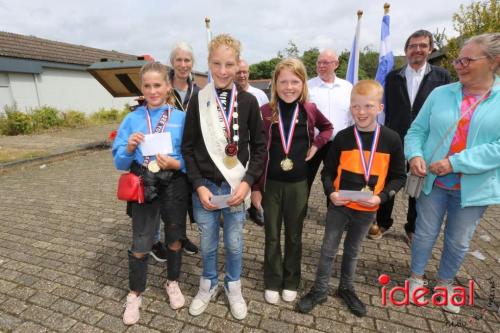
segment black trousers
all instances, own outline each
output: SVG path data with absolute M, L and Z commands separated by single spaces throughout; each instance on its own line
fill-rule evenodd
M 386 230 L 390 229 L 393 224 L 392 213 L 394 205 L 394 196 L 385 203 L 379 206 L 376 219 L 379 227 L 382 227 Z M 416 202 L 415 198 L 410 197 L 408 203 L 407 218 L 407 222 L 404 226 L 406 232 L 411 233 L 415 233 L 415 223 L 417 214 L 416 211 Z
M 327 154 L 329 150 L 332 143 L 331 141 L 328 141 L 322 148 L 317 151 L 313 158 L 309 161 L 308 162 L 308 173 L 307 177 L 308 187 L 309 194 L 314 180 L 318 171 L 319 167 L 323 161 Z
M 392 197 L 385 203 L 379 206 L 377 213 L 376 221 L 379 227 L 383 227 L 385 230 L 389 230 L 393 226 L 392 212 L 393 210 L 395 197 Z M 409 197 L 408 203 L 407 218 L 407 222 L 404 226 L 406 233 L 415 233 L 415 224 L 417 215 L 416 210 L 416 198 Z M 409 165 L 407 162 L 406 167 L 407 171 L 409 171 Z

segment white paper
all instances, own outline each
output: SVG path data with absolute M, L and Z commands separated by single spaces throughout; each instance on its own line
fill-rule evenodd
M 472 255 L 475 257 L 480 260 L 482 260 L 482 261 L 486 259 L 486 257 L 478 250 L 474 250 L 476 251 L 470 252 L 468 253 Z
M 143 156 L 153 156 L 159 154 L 165 155 L 169 154 L 173 152 L 172 143 L 170 132 L 160 133 L 148 134 L 144 135 L 144 140 L 140 146 Z
M 483 234 L 479 236 L 480 239 L 487 242 L 490 242 L 491 240 L 490 236 L 487 235 L 487 234 Z
M 229 207 L 229 204 L 228 206 L 227 202 L 232 195 L 233 194 L 228 194 L 226 195 L 215 195 L 211 197 L 210 202 L 214 205 L 218 207 L 220 209 Z
M 343 198 L 344 199 L 349 199 L 352 201 L 357 201 L 361 199 L 370 199 L 374 193 L 370 192 L 355 191 L 349 190 L 340 190 L 339 193 L 339 197 Z

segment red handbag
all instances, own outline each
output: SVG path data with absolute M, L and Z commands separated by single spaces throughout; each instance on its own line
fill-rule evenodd
M 119 200 L 129 201 L 141 203 L 144 203 L 144 187 L 142 178 L 134 174 L 129 172 L 130 173 L 125 173 L 120 176 L 118 184 L 117 196 Z

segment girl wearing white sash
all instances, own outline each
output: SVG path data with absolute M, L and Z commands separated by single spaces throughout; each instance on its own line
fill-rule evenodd
M 265 154 L 265 141 L 258 104 L 254 96 L 244 91 L 237 91 L 233 81 L 237 70 L 240 52 L 240 42 L 228 35 L 223 34 L 216 37 L 209 43 L 209 69 L 213 80 L 192 99 L 188 109 L 182 147 L 189 178 L 195 191 L 193 195 L 193 209 L 200 233 L 200 246 L 203 268 L 199 289 L 190 306 L 189 313 L 195 316 L 204 312 L 212 298 L 215 297 L 218 285 L 217 253 L 219 240 L 220 218 L 224 218 L 225 274 L 224 289 L 228 299 L 232 315 L 240 320 L 246 317 L 247 307 L 242 295 L 240 277 L 242 265 L 243 229 L 246 209 L 249 205 L 250 188 L 261 173 Z M 230 195 L 224 203 L 217 205 L 212 202 L 222 195 Z

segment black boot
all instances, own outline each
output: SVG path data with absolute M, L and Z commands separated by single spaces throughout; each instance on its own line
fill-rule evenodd
M 167 248 L 167 279 L 170 281 L 177 281 L 179 277 L 180 273 L 180 269 L 182 262 L 182 248 L 177 251 L 172 250 L 169 248 Z
M 145 291 L 146 287 L 147 276 L 148 268 L 148 261 L 149 255 L 147 254 L 141 259 L 135 257 L 130 250 L 128 250 L 129 268 L 129 290 L 141 293 Z
M 354 290 L 355 289 L 349 288 L 339 287 L 338 290 L 338 294 L 344 301 L 349 308 L 352 313 L 359 317 L 363 317 L 366 313 L 366 308 L 362 301 L 359 299 Z
M 314 286 L 309 292 L 300 299 L 296 306 L 296 311 L 303 313 L 308 313 L 313 310 L 313 309 L 316 305 L 324 303 L 327 299 L 327 293 L 320 293 L 314 290 Z

